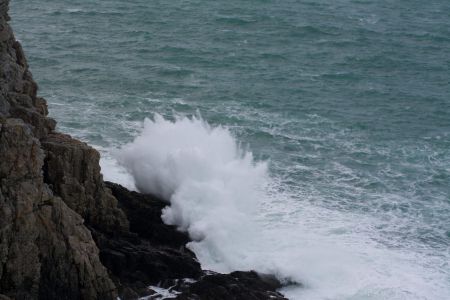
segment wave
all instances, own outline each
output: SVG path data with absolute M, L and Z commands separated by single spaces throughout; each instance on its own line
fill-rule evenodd
M 193 240 L 188 247 L 195 252 L 204 269 L 225 272 L 236 270 L 252 270 L 273 274 L 286 283 L 298 282 L 302 285 L 291 285 L 282 290 L 291 299 L 445 299 L 450 295 L 448 286 L 449 274 L 435 267 L 437 258 L 423 253 L 388 248 L 377 242 L 373 236 L 377 234 L 376 220 L 369 216 L 356 213 L 333 211 L 301 200 L 298 196 L 282 192 L 278 182 L 268 171 L 268 162 L 254 160 L 252 153 L 243 149 L 227 128 L 220 126 L 211 126 L 199 117 L 177 117 L 172 122 L 156 114 L 153 120 L 146 119 L 140 135 L 116 152 L 117 161 L 133 176 L 138 191 L 159 195 L 170 202 L 170 206 L 164 209 L 163 220 L 188 232 Z
M 241 150 L 227 129 L 220 127 L 213 128 L 199 118 L 180 118 L 175 123 L 164 119 L 159 115 L 155 115 L 155 121 L 145 119 L 143 132 L 131 143 L 122 148 L 118 156 L 120 163 L 126 167 L 135 179 L 137 188 L 142 192 L 155 194 L 171 201 L 171 206 L 164 210 L 163 218 L 166 223 L 176 225 L 189 232 L 190 236 L 195 240 L 190 246 L 195 249 L 209 251 L 203 255 L 210 257 L 210 268 L 231 271 L 233 267 L 229 268 L 226 263 L 227 250 L 222 241 L 229 241 L 233 234 L 238 236 L 244 227 L 251 231 L 252 226 L 247 215 L 254 213 L 259 199 L 259 192 L 267 177 L 267 165 L 263 162 L 254 164 L 252 154 Z

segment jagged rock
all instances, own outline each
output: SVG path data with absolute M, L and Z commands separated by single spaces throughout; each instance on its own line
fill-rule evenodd
M 109 236 L 93 230 L 94 237 L 101 251 L 100 256 L 102 262 L 118 280 L 115 281 L 126 291 L 135 290 L 137 294 L 147 286 L 151 284 L 157 284 L 161 281 L 182 278 L 199 278 L 203 273 L 200 266 L 193 253 L 185 247 L 190 238 L 184 233 L 178 231 L 175 227 L 164 224 L 161 218 L 162 209 L 168 204 L 164 201 L 152 196 L 129 191 L 117 184 L 106 183 L 118 200 L 119 204 L 130 220 L 130 233 L 121 235 Z
M 116 297 L 117 291 L 105 268 L 100 262 L 98 254 L 99 251 L 89 231 L 83 224 L 82 218 L 68 207 L 60 198 L 55 197 L 43 180 L 42 171 L 44 160 L 44 153 L 30 128 L 22 120 L 9 118 L 1 122 L 0 139 L 0 278 L 0 292 L 12 298 L 21 299 L 112 299 Z
M 0 0 L 0 98 L 0 116 L 8 117 L 9 116 L 22 119 L 32 130 L 37 138 L 41 138 L 45 136 L 54 129 L 56 122 L 50 118 L 46 117 L 47 113 L 45 101 L 37 97 L 37 85 L 33 79 L 31 74 L 22 48 L 19 42 L 15 40 L 14 36 L 10 27 L 7 22 L 10 19 L 7 13 L 9 2 L 8 0 Z
M 38 294 L 40 268 L 39 249 L 35 242 L 38 238 L 40 232 L 36 230 L 37 218 L 35 211 L 40 203 L 40 199 L 46 196 L 42 186 L 39 182 L 40 168 L 41 166 L 39 162 L 43 160 L 43 154 L 39 146 L 39 141 L 33 137 L 30 130 L 20 119 L 8 119 L 2 122 L 0 134 L 0 268 L 0 292 L 12 296 L 12 295 L 26 299 Z
M 116 299 L 117 291 L 106 269 L 101 263 L 98 255 L 99 251 L 89 231 L 83 224 L 82 218 L 57 197 L 44 181 L 42 169 L 44 162 L 44 152 L 39 141 L 54 129 L 55 121 L 46 117 L 47 112 L 45 100 L 36 96 L 37 86 L 33 80 L 20 44 L 16 41 L 8 24 L 9 17 L 7 13 L 9 1 L 0 0 L 0 299 Z
M 162 286 L 166 288 L 171 287 L 172 291 L 179 294 L 177 298 L 181 300 L 194 299 L 228 300 L 285 299 L 280 293 L 275 291 L 281 287 L 281 283 L 273 276 L 267 275 L 260 275 L 255 272 L 234 272 L 230 274 L 221 274 L 201 270 L 194 254 L 185 247 L 189 239 L 188 234 L 178 231 L 175 227 L 164 224 L 161 218 L 162 209 L 169 204 L 154 196 L 131 192 L 117 184 L 107 182 L 106 185 L 111 189 L 114 196 L 118 199 L 120 207 L 124 210 L 130 221 L 130 232 L 137 234 L 128 238 L 108 237 L 99 237 L 93 233 L 101 252 L 101 260 L 123 284 L 121 295 L 123 299 L 135 299 L 133 295 L 146 296 L 152 291 L 147 288 L 149 284 Z M 184 281 L 185 277 L 192 280 Z
M 279 293 L 275 291 L 281 287 L 280 283 L 275 277 L 268 275 L 260 275 L 253 271 L 247 272 L 239 272 L 241 271 L 228 274 L 210 274 L 203 277 L 198 281 L 190 285 L 180 294 L 175 298 L 181 300 L 262 300 L 266 299 L 279 300 L 286 299 Z
M 55 198 L 51 206 L 44 206 L 38 216 L 40 220 L 45 226 L 45 230 L 39 237 L 39 243 L 42 254 L 41 262 L 39 295 L 39 299 L 116 299 L 117 291 L 105 268 L 99 260 L 99 251 L 92 239 L 91 234 L 83 224 L 82 218 L 65 204 L 60 198 Z
M 86 221 L 88 225 L 110 233 L 120 231 L 128 231 L 128 221 L 123 212 L 117 206 L 117 201 L 112 195 L 109 189 L 104 186 L 99 164 L 100 154 L 94 149 L 86 144 L 60 133 L 52 133 L 42 140 L 42 145 L 46 152 L 45 167 L 44 166 L 46 183 L 51 184 L 53 191 L 65 201 L 67 205 L 81 215 Z
M 202 271 L 194 254 L 185 246 L 189 241 L 188 235 L 162 222 L 161 211 L 168 203 L 154 197 L 128 191 L 119 185 L 103 182 L 99 165 L 99 153 L 88 145 L 63 134 L 55 132 L 55 121 L 47 117 L 47 105 L 45 99 L 37 97 L 37 85 L 32 78 L 22 47 L 16 40 L 8 23 L 8 0 L 0 0 L 0 300 L 19 299 L 74 299 L 116 299 L 120 295 L 125 300 L 151 295 L 150 285 L 184 282 L 179 288 L 179 299 L 283 299 L 275 290 L 280 286 L 278 281 L 261 276 L 253 272 L 237 272 L 226 275 Z M 196 283 L 186 282 L 182 278 L 196 279 Z
M 105 182 L 106 186 L 111 190 L 113 195 L 117 198 L 119 206 L 126 214 L 130 222 L 130 231 L 135 233 L 149 241 L 154 245 L 164 245 L 169 247 L 178 248 L 184 247 L 190 240 L 188 234 L 177 230 L 176 227 L 164 224 L 161 217 L 163 208 L 169 205 L 169 203 L 154 196 L 150 195 L 146 195 L 128 190 L 120 185 L 110 182 Z

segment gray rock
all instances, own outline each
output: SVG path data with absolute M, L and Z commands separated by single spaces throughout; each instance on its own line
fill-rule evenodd
M 52 133 L 42 140 L 42 145 L 46 152 L 45 167 L 45 181 L 51 185 L 55 194 L 63 198 L 67 205 L 82 216 L 90 226 L 101 229 L 106 232 L 113 232 L 128 231 L 128 221 L 124 213 L 117 206 L 117 201 L 112 195 L 110 190 L 104 186 L 99 164 L 100 154 L 96 150 L 84 143 L 74 139 L 67 135 L 56 133 Z
M 28 66 L 23 49 L 18 41 L 16 41 L 12 31 L 8 23 L 9 17 L 7 13 L 9 2 L 8 0 L 0 0 L 0 115 L 15 117 L 24 120 L 27 125 L 31 127 L 36 137 L 40 138 L 44 137 L 55 128 L 55 121 L 47 117 L 47 112 L 45 100 L 37 97 L 37 85 L 33 79 Z
M 82 218 L 65 204 L 60 198 L 55 196 L 48 186 L 44 183 L 42 169 L 44 162 L 44 152 L 38 139 L 33 136 L 33 131 L 22 120 L 10 118 L 2 121 L 0 136 L 0 292 L 12 298 L 24 299 L 114 299 L 117 294 L 115 286 L 109 277 L 106 269 L 99 260 L 99 251 L 88 229 L 84 226 Z
M 45 100 L 37 96 L 37 85 L 33 80 L 21 46 L 15 39 L 7 22 L 9 18 L 7 12 L 9 1 L 0 0 L 0 299 L 117 299 L 117 289 L 99 258 L 99 250 L 81 216 L 67 205 L 63 199 L 55 194 L 44 180 L 43 171 L 45 152 L 40 141 L 55 129 L 55 122 L 46 116 L 48 112 Z M 102 204 L 111 201 L 112 205 L 106 207 L 112 207 L 115 199 L 105 191 L 97 174 L 98 162 L 93 159 L 92 175 L 97 181 L 90 186 L 100 185 L 87 191 L 96 190 Z M 57 153 L 76 152 L 71 150 L 65 151 L 59 145 Z M 90 152 L 81 147 L 80 152 L 87 157 Z M 72 183 L 80 178 L 66 179 Z
M 285 299 L 275 291 L 280 285 L 274 277 L 269 280 L 253 272 L 244 272 L 228 274 L 211 274 L 202 270 L 194 254 L 184 246 L 189 240 L 188 235 L 162 222 L 161 211 L 167 203 L 152 196 L 131 192 L 115 184 L 105 184 L 100 172 L 99 153 L 89 146 L 67 135 L 55 132 L 55 121 L 48 117 L 46 100 L 37 96 L 37 85 L 31 76 L 22 46 L 16 41 L 9 25 L 8 6 L 10 0 L 0 0 L 0 300 L 19 299 L 50 299 L 117 299 L 119 294 L 124 299 L 132 299 L 152 293 L 149 284 L 182 282 L 185 277 L 197 279 L 198 283 L 181 287 L 179 299 Z

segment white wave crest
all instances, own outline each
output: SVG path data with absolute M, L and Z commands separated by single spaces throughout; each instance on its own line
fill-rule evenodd
M 188 232 L 194 241 L 190 246 L 202 252 L 204 257 L 210 257 L 208 267 L 225 271 L 231 270 L 227 257 L 232 253 L 238 255 L 233 247 L 227 247 L 227 242 L 243 235 L 243 231 L 247 231 L 247 235 L 255 229 L 248 217 L 256 212 L 262 189 L 267 179 L 267 163 L 254 163 L 252 154 L 241 150 L 229 131 L 222 127 L 212 127 L 199 118 L 179 118 L 173 123 L 156 114 L 154 121 L 146 119 L 141 135 L 121 150 L 118 156 L 119 160 L 135 178 L 137 188 L 142 192 L 156 194 L 170 201 L 171 205 L 163 211 L 163 219 L 166 223 L 176 225 Z
M 141 134 L 117 152 L 117 159 L 132 175 L 140 192 L 156 194 L 170 201 L 170 206 L 163 210 L 163 220 L 188 232 L 193 240 L 188 246 L 195 252 L 203 268 L 221 272 L 236 270 L 252 270 L 275 273 L 279 278 L 301 282 L 303 286 L 289 287 L 283 290 L 291 299 L 444 299 L 449 293 L 446 275 L 433 267 L 434 262 L 423 254 L 385 248 L 371 237 L 376 233 L 376 221 L 367 216 L 328 210 L 271 189 L 276 183 L 268 176 L 267 162 L 255 162 L 251 153 L 241 149 L 232 134 L 224 126 L 212 127 L 200 118 L 181 117 L 172 122 L 159 115 L 155 115 L 154 120 L 146 119 Z

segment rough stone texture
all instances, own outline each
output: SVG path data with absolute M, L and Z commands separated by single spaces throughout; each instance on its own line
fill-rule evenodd
M 144 195 L 129 191 L 117 184 L 107 182 L 106 184 L 118 200 L 120 206 L 129 218 L 131 235 L 112 238 L 93 232 L 94 237 L 101 250 L 100 256 L 103 263 L 123 285 L 119 284 L 121 299 L 136 299 L 136 297 L 150 296 L 154 293 L 148 285 L 158 285 L 165 288 L 170 288 L 171 293 L 178 294 L 177 299 L 184 300 L 192 299 L 231 300 L 286 299 L 279 293 L 275 291 L 281 287 L 281 283 L 272 275 L 260 275 L 255 272 L 234 272 L 230 274 L 220 274 L 202 270 L 193 253 L 185 246 L 189 239 L 186 233 L 178 231 L 175 227 L 164 224 L 161 218 L 162 210 L 168 203 L 150 195 Z
M 162 209 L 166 207 L 169 203 L 151 195 L 145 195 L 137 192 L 129 191 L 120 185 L 110 182 L 105 182 L 106 186 L 111 190 L 113 195 L 117 198 L 119 206 L 126 214 L 130 221 L 130 231 L 149 241 L 156 246 L 165 246 L 175 248 L 185 248 L 185 246 L 190 240 L 189 236 L 184 232 L 178 231 L 175 226 L 166 225 L 161 219 Z
M 60 198 L 56 198 L 52 207 L 45 207 L 39 214 L 40 221 L 45 225 L 45 230 L 39 239 L 41 252 L 46 254 L 41 259 L 40 287 L 38 299 L 115 299 L 117 291 L 105 268 L 99 260 L 99 251 L 90 233 L 83 224 L 82 218 L 68 207 Z
M 128 231 L 128 221 L 125 215 L 121 210 L 117 208 L 117 201 L 112 195 L 109 189 L 105 188 L 100 170 L 99 162 L 100 156 L 96 150 L 86 144 L 72 138 L 70 136 L 58 133 L 52 133 L 42 140 L 42 146 L 46 151 L 45 168 L 45 181 L 52 185 L 53 192 L 63 198 L 67 205 L 81 215 L 90 226 L 101 229 L 110 233 L 124 231 Z
M 7 22 L 10 19 L 7 13 L 9 0 L 0 0 L 0 103 L 0 116 L 21 118 L 31 129 L 36 137 L 41 138 L 54 129 L 56 124 L 54 120 L 46 117 L 47 113 L 46 101 L 41 98 L 37 97 L 37 85 L 32 78 L 23 50 L 19 42 L 15 40 L 14 36 L 10 27 Z
M 168 204 L 154 197 L 128 191 L 119 185 L 103 182 L 99 165 L 99 152 L 67 135 L 55 132 L 55 121 L 47 117 L 46 100 L 37 96 L 37 85 L 33 80 L 21 45 L 16 41 L 8 24 L 8 0 L 0 0 L 0 300 L 19 299 L 107 299 L 133 299 L 154 294 L 149 285 L 175 286 L 180 299 L 285 299 L 274 291 L 281 286 L 276 279 L 268 279 L 253 272 L 241 272 L 224 275 L 202 271 L 194 254 L 185 246 L 189 239 L 187 235 L 161 222 L 161 210 Z M 182 280 L 185 278 L 195 279 L 196 283 Z
M 36 228 L 37 221 L 37 211 L 42 200 L 48 199 L 49 195 L 45 193 L 43 186 L 39 181 L 41 163 L 43 159 L 43 154 L 39 146 L 39 141 L 34 138 L 29 128 L 20 119 L 7 119 L 1 122 L 0 141 L 0 252 L 0 291 L 5 294 L 11 291 L 19 298 L 27 299 L 31 294 L 38 294 L 40 271 L 39 249 L 36 242 L 39 236 L 39 232 Z
M 201 278 L 201 280 L 190 285 L 183 289 L 181 294 L 176 297 L 176 299 L 183 300 L 262 300 L 266 299 L 278 300 L 287 299 L 275 290 L 282 287 L 280 282 L 270 275 L 260 275 L 255 272 L 251 271 L 249 272 L 235 272 L 228 274 L 210 274 Z
M 44 153 L 40 146 L 39 140 L 34 137 L 31 129 L 21 119 L 9 118 L 1 121 L 0 142 L 0 284 L 0 293 L 18 299 L 93 299 L 97 298 L 112 299 L 117 295 L 116 289 L 105 268 L 100 262 L 98 255 L 99 251 L 81 217 L 67 206 L 61 199 L 55 196 L 43 180 L 42 169 L 44 161 Z
M 102 233 L 93 231 L 94 238 L 101 249 L 100 257 L 103 263 L 122 284 L 139 288 L 144 283 L 148 286 L 168 279 L 189 278 L 200 278 L 203 274 L 201 268 L 194 255 L 185 245 L 189 241 L 189 237 L 172 226 L 165 225 L 161 218 L 162 210 L 168 203 L 151 196 L 129 191 L 117 184 L 107 183 L 114 195 L 119 201 L 120 206 L 130 219 L 130 233 L 112 238 Z
M 44 181 L 42 169 L 44 164 L 44 152 L 41 148 L 40 139 L 45 138 L 54 128 L 56 122 L 46 117 L 47 109 L 45 100 L 36 96 L 37 86 L 32 78 L 21 46 L 15 39 L 7 22 L 9 18 L 7 14 L 8 1 L 0 0 L 0 299 L 81 299 L 116 299 L 117 291 L 106 269 L 101 263 L 98 255 L 99 251 L 89 231 L 83 224 L 83 219 L 56 196 Z

